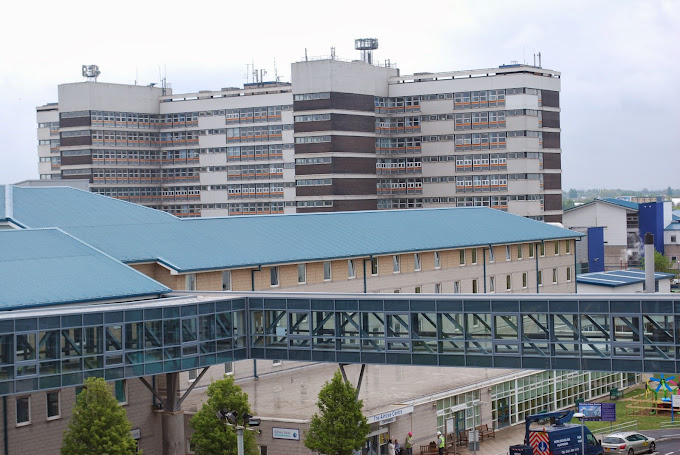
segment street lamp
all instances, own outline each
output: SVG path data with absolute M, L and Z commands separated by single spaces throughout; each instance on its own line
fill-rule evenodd
M 235 428 L 237 435 L 237 451 L 238 455 L 244 455 L 244 430 L 247 430 L 259 432 L 260 431 L 249 427 L 254 426 L 260 426 L 260 418 L 253 418 L 253 416 L 247 413 L 243 413 L 240 420 L 238 411 L 229 411 L 226 409 L 217 410 L 215 414 L 218 419 L 225 421 L 225 425 L 231 427 Z
M 579 412 L 574 414 L 573 417 L 579 419 L 581 422 L 581 446 L 582 450 L 581 455 L 585 455 L 585 451 L 584 430 L 584 422 L 585 414 Z

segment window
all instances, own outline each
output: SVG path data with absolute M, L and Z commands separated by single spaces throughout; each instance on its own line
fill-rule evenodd
M 193 382 L 197 379 L 198 371 L 197 369 L 193 369 L 188 371 L 188 378 L 189 382 Z
M 528 276 L 527 272 L 524 272 L 522 275 L 522 286 L 525 290 L 528 286 Z
M 545 243 L 543 242 L 542 241 L 539 245 L 539 253 L 540 257 L 544 257 L 545 255 Z
M 458 293 L 462 292 L 460 290 L 460 281 L 455 281 L 454 284 L 454 293 L 458 294 Z
M 462 249 L 460 251 L 460 265 L 463 266 L 465 265 L 465 251 L 466 250 Z
M 512 290 L 512 276 L 510 275 L 506 275 L 506 290 L 508 291 Z
M 522 259 L 523 257 L 523 244 L 522 246 L 521 244 L 517 246 L 517 255 L 518 259 Z M 531 256 L 531 244 L 530 246 L 530 258 Z
M 489 263 L 493 263 L 495 260 L 494 251 L 493 247 L 489 247 Z
M 272 366 L 281 366 L 283 362 L 281 361 L 283 360 L 273 360 L 272 362 Z
M 185 290 L 194 291 L 196 290 L 196 274 L 189 274 L 185 275 Z
M 329 281 L 332 279 L 331 268 L 331 262 L 329 261 L 324 261 L 323 264 L 324 281 Z
M 495 277 L 490 277 L 489 280 L 489 291 L 490 293 L 494 293 L 495 291 Z
M 421 257 L 420 253 L 415 253 L 414 256 L 414 270 L 416 271 L 420 271 L 421 269 Z
M 438 293 L 437 294 L 442 292 L 441 289 L 441 283 L 435 283 L 434 288 L 434 293 Z
M 127 380 L 120 380 L 114 382 L 114 388 L 115 396 L 119 404 L 127 404 Z
M 306 264 L 302 263 L 304 264 L 298 264 L 298 284 L 302 284 L 306 283 Z
M 225 375 L 233 375 L 234 373 L 234 363 L 232 362 L 227 362 L 224 364 L 225 368 Z
M 279 285 L 279 267 L 277 266 L 272 266 L 274 267 L 270 267 L 270 283 L 272 287 L 280 286 Z
M 434 268 L 437 269 L 441 268 L 441 260 L 439 252 L 435 251 L 434 254 Z
M 554 243 L 555 251 L 555 255 L 559 255 L 559 242 L 557 239 Z
M 422 293 L 422 286 L 416 286 L 414 292 L 417 293 Z
M 347 261 L 348 271 L 348 277 L 349 279 L 354 278 L 356 278 L 356 274 L 355 263 L 354 259 L 350 259 Z
M 557 270 L 555 267 L 552 272 L 552 280 L 553 284 L 557 284 L 558 283 L 558 279 Z
M 477 248 L 473 248 L 471 251 L 471 263 L 473 264 L 477 264 Z
M 397 255 L 393 255 L 393 273 L 399 273 L 400 271 L 400 257 Z
M 537 274 L 538 285 L 541 286 L 542 286 L 542 272 L 540 271 L 538 271 Z
M 231 285 L 231 271 L 223 271 L 222 274 L 222 290 L 225 291 L 230 291 L 232 290 Z
M 566 280 L 567 282 L 571 282 L 571 269 L 572 268 L 568 267 L 566 269 Z
M 570 254 L 571 252 L 571 240 L 566 240 L 565 247 L 566 254 Z
M 472 282 L 472 293 L 478 293 L 478 281 L 477 279 L 473 279 Z
M 676 243 L 677 236 L 672 236 L 671 235 L 670 240 L 672 243 Z
M 535 244 L 531 243 L 529 245 L 529 258 L 533 258 L 534 256 L 534 245 Z
M 371 257 L 371 273 L 373 276 L 377 276 L 379 272 L 378 265 L 378 259 L 377 257 L 373 257 L 372 259 Z
M 511 259 L 511 247 L 508 245 L 506 245 L 506 261 L 510 261 Z
M 16 425 L 19 426 L 27 425 L 31 423 L 30 406 L 30 396 L 25 396 L 21 397 L 16 397 Z
M 52 420 L 56 419 L 60 417 L 60 391 L 50 392 L 46 393 L 47 420 Z

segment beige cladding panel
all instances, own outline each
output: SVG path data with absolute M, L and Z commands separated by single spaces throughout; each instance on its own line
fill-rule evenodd
M 94 110 L 121 112 L 153 113 L 159 113 L 159 99 L 162 93 L 161 89 L 156 87 L 114 84 L 96 82 L 83 82 L 79 83 L 63 84 L 58 86 L 59 106 L 59 111 L 64 112 Z
M 266 106 L 293 105 L 293 95 L 289 92 L 287 93 L 265 94 L 261 94 L 245 96 L 230 96 L 200 99 L 182 100 L 161 103 L 160 110 L 162 114 L 170 113 L 193 112 L 219 110 L 253 107 Z
M 445 79 L 434 81 L 413 82 L 389 85 L 389 96 L 393 97 L 400 96 L 410 96 L 426 94 L 449 93 L 483 90 L 527 87 L 545 90 L 560 91 L 561 79 L 550 77 L 536 76 L 525 74 L 506 74 L 502 76 L 496 76 L 450 79 Z
M 317 61 L 299 62 L 291 64 L 291 78 L 294 82 L 293 91 L 297 93 L 337 92 L 381 96 L 388 96 L 388 78 L 398 75 L 398 70 L 389 68 L 375 66 L 360 62 L 343 62 L 335 60 L 315 60 Z

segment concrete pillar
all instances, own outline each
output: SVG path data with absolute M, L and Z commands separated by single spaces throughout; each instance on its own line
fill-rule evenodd
M 184 412 L 180 409 L 181 403 L 178 402 L 177 397 L 179 390 L 179 373 L 166 373 L 166 392 L 167 394 L 165 402 L 167 406 L 162 415 L 162 446 L 164 455 L 184 455 L 186 452 L 185 448 L 184 423 Z
M 165 411 L 161 414 L 162 422 L 162 453 L 165 455 L 183 455 L 186 453 L 184 431 L 184 411 L 179 411 L 173 412 Z

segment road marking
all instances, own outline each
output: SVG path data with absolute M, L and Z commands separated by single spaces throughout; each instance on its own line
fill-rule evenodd
M 675 452 L 669 452 L 664 455 L 671 455 Z

